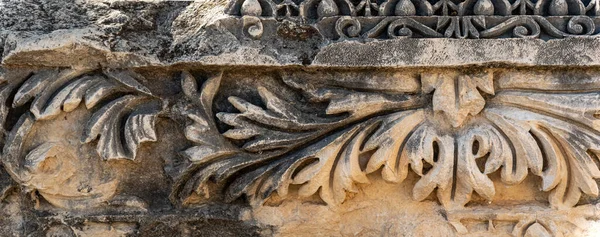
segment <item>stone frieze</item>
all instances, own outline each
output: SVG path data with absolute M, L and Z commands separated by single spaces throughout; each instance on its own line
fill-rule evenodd
M 565 0 L 531 1 L 522 0 L 512 1 L 506 0 L 492 1 L 488 0 L 466 1 L 441 0 L 437 1 L 417 0 L 329 0 L 322 1 L 312 0 L 301 1 L 253 0 L 239 0 L 230 2 L 227 12 L 233 16 L 239 17 L 245 33 L 251 38 L 260 38 L 265 28 L 264 24 L 272 25 L 283 19 L 314 24 L 324 35 L 333 40 L 346 40 L 351 39 L 365 41 L 405 38 L 478 38 L 488 39 L 493 38 L 539 38 L 546 39 L 582 36 L 594 37 L 599 33 L 597 29 L 599 8 L 596 1 Z
M 533 177 L 532 188 L 539 188 L 546 198 L 531 200 L 539 203 L 537 209 L 518 208 L 522 214 L 498 216 L 487 220 L 492 227 L 494 220 L 519 222 L 509 233 L 528 232 L 526 227 L 546 233 L 563 233 L 563 228 L 554 226 L 568 210 L 585 210 L 572 215 L 595 219 L 596 208 L 586 200 L 598 196 L 600 134 L 597 124 L 600 73 L 596 70 L 572 70 L 560 69 L 526 70 L 498 68 L 381 70 L 255 70 L 251 73 L 233 70 L 173 70 L 158 78 L 143 70 L 89 69 L 54 69 L 37 70 L 5 70 L 3 74 L 2 100 L 3 122 L 7 135 L 3 140 L 3 164 L 11 178 L 37 201 L 37 208 L 53 210 L 119 209 L 131 212 L 148 212 L 148 202 L 140 197 L 119 193 L 119 174 L 104 170 L 103 163 L 119 161 L 128 164 L 138 160 L 140 147 L 145 147 L 147 156 L 158 152 L 159 143 L 189 144 L 171 152 L 180 158 L 166 157 L 162 170 L 171 171 L 173 179 L 169 202 L 184 209 L 207 204 L 240 202 L 255 207 L 276 205 L 288 199 L 311 200 L 334 209 L 343 204 L 352 203 L 352 196 L 378 179 L 394 185 L 409 185 L 404 191 L 413 201 L 439 202 L 457 233 L 469 233 L 461 219 L 485 220 L 493 208 L 506 200 L 496 187 L 503 185 L 503 193 Z M 181 123 L 172 130 L 156 130 L 159 120 Z M 538 212 L 550 212 L 549 220 L 536 218 Z M 471 211 L 473 205 L 485 205 L 490 207 Z M 49 126 L 57 120 L 64 121 L 56 128 Z M 542 226 L 528 226 L 534 220 Z M 179 165 L 168 165 L 177 158 Z M 128 175 L 126 167 L 120 175 Z
M 598 2 L 574 0 L 463 0 L 304 0 L 130 1 L 74 1 L 70 6 L 56 0 L 42 0 L 23 4 L 11 0 L 0 3 L 0 132 L 0 236 L 478 236 L 593 236 L 599 232 L 600 126 L 600 76 L 598 50 Z

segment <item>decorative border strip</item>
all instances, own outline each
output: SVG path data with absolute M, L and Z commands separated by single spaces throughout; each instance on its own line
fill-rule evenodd
M 273 24 L 284 19 L 311 25 L 317 28 L 325 38 L 336 40 L 358 39 L 363 40 L 380 40 L 400 38 L 458 38 L 462 39 L 525 38 L 536 38 L 547 39 L 571 37 L 596 37 L 599 33 L 596 0 L 586 4 L 577 0 L 540 1 L 536 3 L 520 0 L 515 2 L 482 0 L 476 1 L 464 1 L 459 3 L 443 0 L 431 3 L 423 0 L 409 0 L 368 2 L 327 0 L 319 1 L 305 1 L 299 4 L 289 1 L 278 3 L 265 0 L 232 1 L 227 12 L 233 16 L 242 17 L 244 33 L 251 38 L 257 39 L 261 37 L 266 24 Z
M 300 17 L 306 20 L 319 20 L 326 17 L 339 16 L 363 16 L 367 17 L 376 16 L 492 16 L 527 15 L 552 16 L 583 15 L 600 16 L 600 5 L 597 0 L 584 1 L 580 0 L 542 0 L 536 1 L 520 0 L 399 0 L 232 0 L 225 13 L 238 16 L 256 16 L 284 18 Z

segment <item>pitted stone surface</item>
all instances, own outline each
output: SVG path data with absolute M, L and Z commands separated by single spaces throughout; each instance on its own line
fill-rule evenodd
M 600 230 L 600 207 L 598 203 L 600 171 L 600 51 L 598 1 L 562 0 L 517 1 L 509 0 L 221 0 L 173 1 L 67 0 L 5 0 L 0 2 L 0 132 L 0 236 L 517 236 L 595 236 Z

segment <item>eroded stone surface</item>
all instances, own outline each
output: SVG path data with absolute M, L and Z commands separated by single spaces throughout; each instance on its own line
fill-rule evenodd
M 541 1 L 303 0 L 138 1 L 46 0 L 26 1 L 7 0 L 0 2 L 0 36 L 2 59 L 0 74 L 0 120 L 2 124 L 0 184 L 0 236 L 521 236 L 595 236 L 600 231 L 598 202 L 600 171 L 600 81 L 597 1 Z

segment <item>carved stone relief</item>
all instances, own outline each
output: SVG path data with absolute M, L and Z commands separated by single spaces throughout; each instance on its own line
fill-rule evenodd
M 55 0 L 44 0 L 23 4 L 13 1 L 0 2 L 0 35 L 2 58 L 0 74 L 0 236 L 594 236 L 600 233 L 599 181 L 600 177 L 600 76 L 598 42 L 599 1 L 567 0 L 429 0 L 234 0 L 174 2 L 112 1 L 75 1 L 68 8 Z
M 260 38 L 264 28 L 263 24 L 276 24 L 278 18 L 314 23 L 325 36 L 335 40 L 359 39 L 363 40 L 390 39 L 407 37 L 424 38 L 490 38 L 507 37 L 530 38 L 558 38 L 578 36 L 594 36 L 598 34 L 596 29 L 597 17 L 600 12 L 596 1 L 585 1 L 575 0 L 571 1 L 559 0 L 530 1 L 522 0 L 511 1 L 507 0 L 498 1 L 484 0 L 462 1 L 440 0 L 433 1 L 421 0 L 319 0 L 282 1 L 271 0 L 239 0 L 231 2 L 227 11 L 231 15 L 242 17 L 244 31 L 252 38 Z
M 186 137 L 197 145 L 184 151 L 185 156 L 196 165 L 204 167 L 194 176 L 195 192 L 201 196 L 208 196 L 206 184 L 211 178 L 216 181 L 234 178 L 225 188 L 225 199 L 232 201 L 244 194 L 260 203 L 275 193 L 281 199 L 288 196 L 290 186 L 297 186 L 299 196 L 317 195 L 327 204 L 336 205 L 346 201 L 347 192 L 356 192 L 356 185 L 369 183 L 368 174 L 378 173 L 388 182 L 401 183 L 411 171 L 422 177 L 411 190 L 414 200 L 423 200 L 435 192 L 441 204 L 450 209 L 463 207 L 474 193 L 490 201 L 495 195 L 494 183 L 488 175 L 498 172 L 502 183 L 509 185 L 521 183 L 528 175 L 541 177 L 539 186 L 549 194 L 549 205 L 559 209 L 572 207 L 578 203 L 582 194 L 597 196 L 598 160 L 598 135 L 595 126 L 597 92 L 593 91 L 599 77 L 587 71 L 587 80 L 566 81 L 554 71 L 539 71 L 535 72 L 487 69 L 458 70 L 383 72 L 353 71 L 333 71 L 325 75 L 305 71 L 276 73 L 282 85 L 256 85 L 254 98 L 244 98 L 233 95 L 226 97 L 231 111 L 217 112 L 210 106 L 222 80 L 222 74 L 210 78 L 199 87 L 193 75 L 184 72 L 183 85 L 185 95 L 200 109 L 186 115 L 195 122 L 186 128 Z M 295 97 L 281 93 L 282 87 L 301 93 Z
M 497 199 L 496 185 L 518 185 L 528 177 L 535 177 L 534 187 L 539 188 L 547 198 L 536 200 L 542 209 L 532 213 L 525 208 L 518 216 L 498 216 L 485 221 L 517 221 L 512 234 L 530 231 L 522 225 L 528 225 L 539 211 L 581 209 L 582 218 L 595 217 L 595 207 L 585 200 L 598 196 L 600 136 L 597 127 L 599 72 L 595 70 L 522 70 L 495 68 L 412 70 L 330 70 L 326 73 L 309 70 L 259 70 L 249 74 L 234 70 L 200 71 L 172 71 L 165 80 L 180 83 L 180 94 L 167 97 L 151 90 L 143 84 L 149 81 L 143 74 L 130 70 L 78 70 L 77 69 L 7 70 L 3 75 L 4 124 L 9 132 L 4 141 L 3 157 L 6 170 L 17 183 L 37 201 L 36 208 L 86 209 L 104 206 L 134 211 L 147 211 L 147 203 L 138 197 L 117 194 L 119 178 L 101 164 L 113 160 L 135 161 L 140 146 L 153 147 L 160 136 L 174 137 L 168 133 L 182 133 L 187 141 L 191 145 L 178 152 L 186 159 L 181 163 L 172 188 L 171 201 L 184 207 L 207 203 L 225 203 L 245 200 L 254 206 L 275 205 L 287 199 L 303 198 L 334 207 L 347 202 L 374 178 L 398 185 L 409 181 L 406 193 L 415 201 L 434 200 L 448 212 L 450 222 L 460 234 L 469 231 L 462 223 L 463 219 L 484 220 L 490 210 L 465 211 L 465 206 L 502 203 L 504 198 Z M 155 125 L 161 118 L 165 120 L 184 121 L 179 131 L 156 132 Z M 552 223 L 531 231 L 561 232 Z M 61 124 L 55 120 L 74 120 L 77 124 Z M 57 132 L 44 131 L 52 125 Z M 579 79 L 570 78 L 575 72 Z

